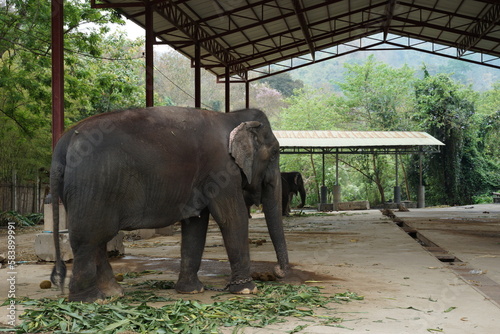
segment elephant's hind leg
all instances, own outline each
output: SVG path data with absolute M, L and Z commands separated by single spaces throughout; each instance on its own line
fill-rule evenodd
M 89 244 L 85 245 L 79 245 L 76 247 L 72 246 L 74 255 L 72 274 L 72 277 L 69 286 L 69 301 L 76 301 L 91 302 L 95 300 L 104 298 L 105 296 L 97 286 L 97 271 L 96 260 L 97 250 L 96 245 Z
M 116 280 L 109 262 L 107 254 L 107 243 L 103 243 L 98 247 L 96 259 L 97 265 L 97 285 L 99 289 L 106 297 L 117 296 L 123 296 L 124 294 L 123 289 L 120 285 Z

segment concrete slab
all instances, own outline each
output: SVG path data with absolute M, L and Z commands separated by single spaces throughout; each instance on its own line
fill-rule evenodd
M 55 261 L 55 255 L 54 238 L 52 233 L 43 232 L 36 235 L 34 245 L 34 251 L 40 261 Z M 61 232 L 59 235 L 61 255 L 62 261 L 68 261 L 73 259 L 73 253 L 70 245 L 69 234 L 66 232 Z M 121 230 L 107 245 L 107 251 L 115 255 L 124 255 L 124 246 L 123 244 L 124 234 Z
M 482 333 L 496 333 L 500 327 L 500 307 L 477 289 L 474 284 L 458 275 L 424 248 L 378 209 L 284 218 L 291 263 L 294 268 L 284 282 L 322 286 L 325 293 L 352 291 L 365 296 L 363 301 L 331 305 L 333 310 L 320 310 L 316 312 L 344 317 L 343 329 L 290 318 L 288 322 L 263 328 L 244 328 L 238 333 L 286 333 L 301 325 L 309 325 L 303 333 L 422 333 L 437 332 L 457 334 Z M 471 209 L 457 208 L 412 209 L 408 212 L 394 211 L 395 215 L 413 225 L 432 240 L 462 259 L 466 264 L 482 270 L 481 277 L 487 277 L 495 283 L 500 282 L 498 271 L 499 248 L 498 225 L 500 208 L 475 206 Z M 162 273 L 137 279 L 153 279 L 176 280 L 180 245 L 180 232 L 177 227 L 173 236 L 156 236 L 150 239 L 125 242 L 127 257 L 111 263 L 116 273 L 161 268 Z M 222 288 L 228 280 L 229 266 L 218 226 L 210 223 L 204 258 L 200 274 L 202 282 Z M 55 297 L 60 293 L 54 289 L 43 290 L 38 286 L 42 279 L 48 279 L 52 265 L 25 263 L 17 266 L 17 297 L 28 296 L 35 299 L 44 296 Z M 250 240 L 267 241 L 250 243 L 252 261 L 258 270 L 273 266 L 274 252 L 262 214 L 254 214 L 250 222 Z M 17 247 L 20 254 L 28 260 L 35 234 L 19 234 Z M 209 303 L 215 291 L 193 296 L 179 295 L 168 289 L 167 294 L 173 298 L 192 298 Z M 8 268 L 0 269 L 0 302 L 6 298 Z M 0 322 L 4 323 L 8 312 L 7 307 L 0 307 Z M 235 328 L 220 329 L 224 333 L 231 333 Z M 448 223 L 452 218 L 457 221 L 468 224 Z M 0 243 L 0 253 L 5 251 L 4 243 Z M 472 223 L 477 219 L 484 219 L 483 223 Z M 0 240 L 7 236 L 0 233 Z

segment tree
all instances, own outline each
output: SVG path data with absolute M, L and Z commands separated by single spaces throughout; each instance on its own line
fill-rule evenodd
M 274 75 L 261 80 L 260 81 L 268 84 L 272 88 L 278 91 L 285 97 L 291 97 L 294 93 L 294 91 L 304 88 L 304 83 L 300 80 L 293 80 L 289 72 L 285 72 L 280 74 Z
M 384 63 L 377 61 L 374 56 L 370 55 L 365 63 L 346 64 L 347 71 L 344 76 L 344 81 L 336 83 L 342 90 L 344 96 L 339 98 L 342 102 L 338 101 L 336 105 L 344 107 L 341 112 L 345 130 L 356 130 L 401 131 L 410 130 L 412 126 L 410 117 L 413 106 L 413 93 L 414 71 L 405 65 L 400 68 L 393 68 Z M 376 202 L 385 203 L 385 191 L 394 186 L 392 179 L 384 176 L 392 173 L 394 161 L 383 155 L 372 155 L 370 164 L 366 164 L 366 158 L 361 156 L 352 156 L 344 158 L 344 163 L 354 169 L 364 172 L 360 174 L 365 176 L 362 180 L 365 185 L 365 189 L 372 189 L 368 184 L 375 183 L 379 198 L 373 194 L 367 193 L 367 197 L 371 198 Z
M 303 89 L 296 91 L 294 95 L 286 99 L 287 106 L 283 108 L 279 116 L 279 120 L 276 127 L 281 130 L 333 130 L 338 129 L 343 125 L 338 120 L 342 118 L 339 114 L 335 99 L 331 97 L 331 93 L 325 91 L 321 89 L 316 89 L 306 86 Z
M 473 203 L 474 196 L 484 192 L 499 183 L 499 177 L 489 177 L 488 173 L 491 169 L 481 150 L 478 140 L 481 136 L 478 134 L 483 130 L 479 128 L 478 116 L 475 108 L 476 94 L 466 87 L 454 83 L 449 76 L 441 74 L 431 76 L 424 67 L 424 78 L 418 81 L 415 88 L 417 109 L 414 118 L 420 129 L 427 132 L 445 144 L 440 153 L 429 155 L 425 158 L 425 173 L 428 185 L 426 198 L 433 204 L 461 205 Z
M 496 166 L 500 166 L 500 82 L 493 85 L 493 89 L 485 92 L 481 95 L 477 105 L 477 111 L 481 118 L 479 137 L 479 144 L 483 152 L 488 159 L 492 161 Z
M 2 159 L 0 163 L 0 178 L 10 175 L 12 169 L 16 169 L 21 177 L 32 173 L 42 166 L 46 168 L 50 165 L 51 143 L 50 136 L 51 114 L 51 14 L 50 1 L 40 0 L 8 0 L 0 8 L 0 138 Z M 136 56 L 137 44 L 124 41 L 123 36 L 117 35 L 109 36 L 109 23 L 123 23 L 117 12 L 92 9 L 88 1 L 65 1 L 64 29 L 65 51 L 65 109 L 67 125 L 90 114 L 108 110 L 112 107 L 136 105 L 140 98 L 138 73 L 143 71 L 142 67 L 129 62 Z
M 353 128 L 359 129 L 382 130 L 408 130 L 410 115 L 413 105 L 413 91 L 414 71 L 406 65 L 400 68 L 392 68 L 386 64 L 376 60 L 374 56 L 370 55 L 365 63 L 359 64 L 346 64 L 347 72 L 344 77 L 345 81 L 337 83 L 342 90 L 346 102 L 343 104 L 348 108 L 343 112 L 346 116 L 345 121 L 352 124 Z

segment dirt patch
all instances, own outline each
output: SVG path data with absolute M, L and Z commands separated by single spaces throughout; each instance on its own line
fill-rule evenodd
M 115 273 L 143 272 L 144 271 L 156 271 L 177 275 L 180 267 L 180 258 L 154 258 L 138 256 L 125 256 L 120 258 L 115 258 L 111 260 L 112 267 Z M 337 281 L 342 280 L 332 276 L 295 268 L 292 263 L 292 267 L 286 278 L 280 281 L 285 283 L 296 284 L 303 284 L 310 281 Z M 203 259 L 199 273 L 199 277 L 230 277 L 230 267 L 228 262 L 214 259 Z M 252 272 L 263 273 L 272 272 L 276 262 L 255 261 L 251 263 Z

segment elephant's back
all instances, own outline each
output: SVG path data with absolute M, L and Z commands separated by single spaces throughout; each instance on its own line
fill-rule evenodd
M 200 186 L 196 183 L 204 172 L 210 154 L 203 154 L 209 141 L 202 138 L 207 131 L 206 117 L 202 111 L 180 108 L 163 108 L 157 107 L 104 114 L 90 118 L 79 123 L 65 134 L 66 168 L 64 179 L 65 198 L 74 197 L 73 202 L 85 207 L 96 207 L 100 205 L 110 205 L 116 214 L 127 218 L 127 224 L 131 229 L 142 220 L 161 221 L 160 217 L 168 216 L 175 220 L 180 218 L 184 205 L 189 199 L 193 189 Z

